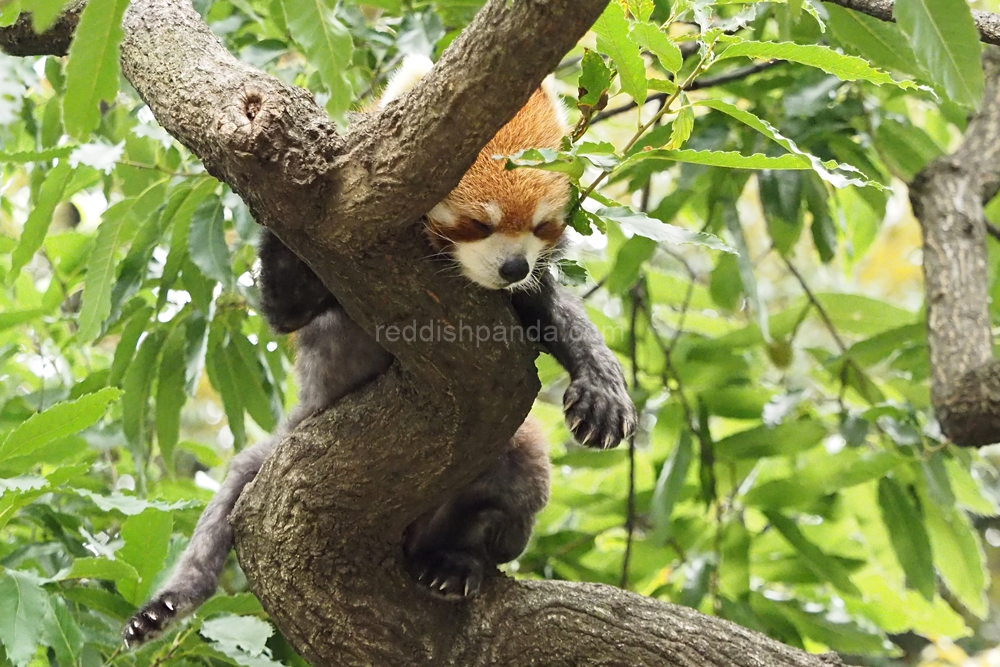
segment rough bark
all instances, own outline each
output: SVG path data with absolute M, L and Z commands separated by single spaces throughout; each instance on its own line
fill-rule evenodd
M 528 344 L 508 338 L 458 344 L 415 340 L 383 341 L 398 360 L 389 372 L 327 412 L 307 421 L 276 450 L 233 515 L 239 558 L 253 589 L 287 638 L 314 665 L 613 665 L 817 667 L 840 664 L 835 657 L 808 655 L 721 620 L 604 586 L 490 578 L 479 598 L 463 605 L 438 601 L 412 582 L 401 568 L 401 532 L 414 518 L 475 475 L 522 421 L 538 388 Z M 522 104 L 602 11 L 608 0 L 491 0 L 420 85 L 381 113 L 361 118 L 341 137 L 307 92 L 288 86 L 232 58 L 185 0 L 135 0 L 124 18 L 123 71 L 163 125 L 247 201 L 254 215 L 308 261 L 356 320 L 370 331 L 391 324 L 513 325 L 515 320 L 504 295 L 471 288 L 461 279 L 446 276 L 430 261 L 419 217 L 456 184 L 483 144 Z
M 921 171 L 910 186 L 910 198 L 914 213 L 921 222 L 924 238 L 923 261 L 927 298 L 927 323 L 930 354 L 932 401 L 944 434 L 960 446 L 980 446 L 1000 441 L 1000 363 L 993 360 L 993 344 L 989 308 L 987 252 L 985 243 L 986 227 L 983 205 L 996 194 L 1000 178 L 1000 50 L 991 47 L 984 56 L 987 85 L 982 108 L 969 124 L 961 146 L 951 155 L 936 159 Z
M 886 22 L 895 22 L 893 11 L 894 5 L 893 0 L 824 0 L 826 1 L 856 11 L 866 14 Z M 982 42 L 995 45 L 1000 45 L 1000 15 L 980 10 L 972 10 L 973 17 Z

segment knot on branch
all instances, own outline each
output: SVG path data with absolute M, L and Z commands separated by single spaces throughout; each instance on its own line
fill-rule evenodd
M 1000 362 L 992 362 L 974 368 L 956 379 L 949 388 L 948 393 L 935 396 L 936 413 L 943 432 L 955 445 L 966 447 L 979 447 L 996 443 L 1000 438 Z

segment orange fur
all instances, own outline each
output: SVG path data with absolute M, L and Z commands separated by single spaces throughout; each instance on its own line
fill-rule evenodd
M 493 232 L 515 236 L 533 231 L 535 210 L 540 203 L 546 203 L 554 212 L 541 222 L 552 220 L 551 224 L 539 230 L 539 237 L 551 245 L 557 242 L 563 230 L 562 213 L 569 196 L 568 179 L 561 174 L 527 168 L 507 170 L 503 159 L 497 160 L 494 156 L 509 156 L 528 148 L 558 148 L 565 131 L 559 115 L 545 91 L 538 89 L 513 119 L 506 124 L 482 150 L 459 184 L 442 202 L 456 214 L 457 219 L 453 225 L 431 219 L 432 232 L 455 242 L 479 240 L 486 235 L 474 222 L 493 223 Z M 494 201 L 502 214 L 499 221 L 491 221 L 482 206 Z

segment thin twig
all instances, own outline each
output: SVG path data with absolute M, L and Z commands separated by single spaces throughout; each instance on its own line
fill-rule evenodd
M 801 274 L 788 258 L 782 256 L 782 259 L 788 269 L 796 278 L 806 295 L 808 299 L 816 309 L 828 330 L 842 354 L 846 355 L 848 349 L 839 334 L 836 328 L 828 314 L 810 288 Z
M 117 160 L 116 165 L 126 166 L 134 168 L 155 170 L 168 175 L 187 178 L 208 176 L 208 174 L 203 172 L 178 172 L 169 170 L 159 166 L 146 164 L 125 160 Z

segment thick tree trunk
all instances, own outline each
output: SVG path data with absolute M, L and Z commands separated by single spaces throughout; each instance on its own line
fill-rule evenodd
M 253 589 L 287 638 L 314 665 L 444 666 L 449 665 L 612 665 L 817 667 L 840 664 L 835 657 L 809 655 L 722 620 L 604 586 L 547 582 L 514 582 L 499 575 L 488 580 L 480 597 L 463 605 L 438 601 L 412 582 L 401 568 L 401 534 L 406 525 L 481 470 L 521 423 L 538 388 L 530 345 L 510 337 L 455 343 L 418 339 L 384 343 L 398 360 L 389 372 L 327 412 L 307 421 L 278 448 L 240 502 L 234 516 L 238 555 Z M 388 325 L 512 326 L 516 322 L 504 295 L 470 288 L 464 280 L 444 276 L 427 257 L 419 217 L 453 187 L 491 135 L 509 119 L 603 10 L 609 0 L 490 0 L 419 87 L 378 114 L 363 117 L 342 137 L 306 91 L 292 88 L 232 58 L 185 0 L 135 0 L 125 16 L 122 70 L 162 124 L 247 201 L 255 217 L 310 263 L 355 319 L 370 332 Z
M 910 201 L 924 233 L 923 263 L 927 296 L 927 324 L 930 353 L 932 401 L 944 434 L 960 446 L 980 446 L 1000 441 L 1000 363 L 993 360 L 993 338 L 989 313 L 988 275 L 984 203 L 996 194 L 1000 180 L 1000 51 L 992 46 L 983 57 L 987 83 L 982 109 L 970 122 L 961 146 L 952 155 L 938 158 L 921 171 L 910 186 Z

